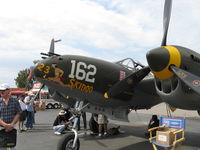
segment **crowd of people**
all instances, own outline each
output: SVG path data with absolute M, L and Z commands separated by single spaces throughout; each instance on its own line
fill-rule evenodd
M 30 91 L 27 95 L 25 94 L 20 95 L 18 98 L 18 99 L 20 106 L 21 110 L 22 110 L 19 115 L 19 121 L 18 126 L 19 132 L 28 131 L 26 130 L 31 130 L 33 127 L 34 122 L 35 124 L 35 116 L 34 101 L 34 97 L 35 95 L 31 92 Z
M 0 126 L 6 128 L 8 127 L 6 126 L 15 125 L 19 120 L 18 125 L 19 132 L 25 131 L 33 128 L 33 124 L 35 123 L 34 114 L 34 94 L 31 92 L 30 91 L 27 95 L 25 94 L 20 95 L 18 98 L 13 98 L 10 94 L 10 86 L 7 84 L 1 84 L 0 87 Z M 13 114 L 11 115 L 9 117 L 9 114 Z
M 31 91 L 27 95 L 23 94 L 18 97 L 18 99 L 16 99 L 10 96 L 10 88 L 7 84 L 3 84 L 1 85 L 0 86 L 0 132 L 2 129 L 6 131 L 4 132 L 9 132 L 13 130 L 16 123 L 18 122 L 18 131 L 21 132 L 25 131 L 30 130 L 33 128 L 33 124 L 35 123 L 35 119 L 34 114 L 35 114 L 34 105 L 34 95 Z M 59 111 L 58 115 L 53 123 L 53 130 L 56 135 L 60 135 L 67 130 L 69 130 L 70 126 L 73 126 L 73 120 L 68 120 L 70 119 L 72 115 L 69 109 L 64 108 L 61 108 L 60 113 Z M 106 116 L 102 114 L 92 114 L 92 115 L 89 121 L 89 128 L 92 133 L 90 134 L 100 136 L 98 137 L 106 136 L 108 132 L 107 130 L 108 120 Z M 77 130 L 80 130 L 80 121 L 82 115 L 83 122 L 83 126 L 84 130 L 87 130 L 86 112 L 81 112 L 81 114 L 78 118 Z M 159 121 L 156 115 L 153 115 L 149 123 L 148 128 L 148 129 L 159 125 Z M 116 128 L 117 130 L 120 128 Z M 1 143 L 0 146 L 1 148 Z
M 20 95 L 17 99 L 10 96 L 10 89 L 9 85 L 5 84 L 1 84 L 3 85 L 0 85 L 0 127 L 1 127 L 5 128 L 7 132 L 8 131 L 12 130 L 14 126 L 17 122 L 18 120 L 18 130 L 20 133 L 32 129 L 35 122 L 34 97 L 35 96 L 32 92 L 28 92 L 27 95 L 25 94 Z M 61 108 L 61 109 L 58 115 L 53 123 L 53 128 L 55 135 L 59 135 L 63 133 L 63 131 L 68 130 L 69 126 L 73 126 L 73 120 L 69 122 L 69 119 L 72 115 L 69 109 Z M 98 114 L 92 114 L 92 116 L 89 122 L 89 127 L 92 132 L 92 134 L 96 134 L 100 136 L 106 135 L 107 133 L 107 124 L 108 122 L 107 117 L 101 114 L 97 115 Z M 83 127 L 86 132 L 87 128 L 86 113 L 81 111 L 81 115 L 78 117 L 77 130 L 81 130 L 80 121 L 82 117 L 83 123 Z M 7 116 L 7 113 L 2 113 L 2 107 L 7 107 L 5 106 L 9 104 L 12 104 L 11 108 L 8 108 L 9 114 L 13 114 L 11 116 Z
M 4 114 L 0 113 L 2 119 L 0 121 L 0 126 L 6 127 L 7 129 L 7 125 L 4 125 L 5 122 L 11 123 L 12 121 L 13 126 L 18 120 L 18 130 L 20 133 L 32 129 L 35 122 L 35 116 L 34 118 L 35 113 L 34 106 L 34 97 L 35 95 L 31 92 L 30 91 L 27 95 L 23 94 L 18 97 L 18 101 L 19 103 L 15 104 L 16 109 L 15 111 L 13 107 L 10 111 L 14 111 L 16 116 L 8 121 L 6 120 L 4 123 L 3 119 L 8 117 L 2 116 Z M 61 108 L 61 109 L 58 115 L 53 123 L 53 129 L 55 134 L 58 135 L 62 134 L 63 132 L 64 131 L 69 129 L 70 128 L 68 127 L 73 125 L 73 120 L 69 122 L 69 119 L 72 115 L 69 109 Z M 92 133 L 91 134 L 97 135 L 101 137 L 107 135 L 107 128 L 108 120 L 106 116 L 101 114 L 92 114 L 91 118 L 89 122 L 89 127 Z M 14 98 L 10 97 L 10 87 L 6 84 L 4 84 L 0 86 L 1 97 L 0 104 L 0 105 L 5 104 L 1 102 L 4 102 L 4 97 L 6 97 L 5 99 L 11 99 L 10 102 L 14 101 Z M 86 132 L 87 128 L 86 113 L 81 111 L 81 115 L 78 117 L 77 130 L 80 130 L 80 121 L 82 117 L 83 123 L 83 127 Z M 12 130 L 11 126 L 9 129 Z M 8 103 L 6 100 L 5 102 Z M 16 103 L 16 99 L 15 102 Z
M 100 137 L 107 136 L 107 134 L 111 135 L 115 135 L 120 133 L 120 126 L 111 128 L 108 131 L 108 120 L 106 116 L 102 114 L 98 114 L 92 113 L 91 117 L 89 121 L 89 130 L 91 131 L 91 135 L 96 135 Z M 65 130 L 69 130 L 69 127 L 73 125 L 73 120 L 71 121 L 69 121 L 72 115 L 69 109 L 61 109 L 53 124 L 53 129 L 55 134 L 57 135 L 61 135 Z M 145 132 L 145 136 L 149 138 L 149 134 L 148 129 L 153 128 L 159 126 L 159 120 L 157 115 L 152 115 L 147 127 L 147 131 Z M 87 128 L 86 113 L 85 113 L 82 112 L 80 117 L 79 115 L 79 122 L 78 120 L 77 130 L 80 130 L 80 118 L 82 115 L 83 120 L 83 124 L 84 130 L 87 130 Z M 156 134 L 156 129 L 155 132 L 152 134 Z

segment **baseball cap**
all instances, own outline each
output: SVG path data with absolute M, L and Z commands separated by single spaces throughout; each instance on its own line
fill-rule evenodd
M 2 84 L 0 86 L 0 91 L 2 91 L 10 89 L 10 86 L 6 83 Z
M 19 96 L 22 98 L 25 98 L 26 96 L 27 95 L 23 94 Z

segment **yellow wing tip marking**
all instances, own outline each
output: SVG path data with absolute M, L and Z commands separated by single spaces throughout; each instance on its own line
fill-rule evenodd
M 104 95 L 104 98 L 108 99 L 109 97 L 107 93 L 107 91 Z

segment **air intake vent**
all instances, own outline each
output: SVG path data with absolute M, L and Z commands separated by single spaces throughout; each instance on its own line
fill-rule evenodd
M 175 90 L 176 89 L 178 85 L 178 81 L 176 77 L 172 77 L 172 78 L 164 80 L 159 80 L 161 79 L 156 78 L 155 83 L 156 87 L 159 92 L 164 92 L 162 93 L 168 94 Z

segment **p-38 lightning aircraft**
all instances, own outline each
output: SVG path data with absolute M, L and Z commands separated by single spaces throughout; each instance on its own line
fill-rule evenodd
M 163 38 L 161 47 L 152 50 L 147 53 L 147 59 L 149 67 L 136 62 L 129 58 L 114 63 L 88 57 L 71 55 L 61 55 L 54 53 L 54 38 L 51 42 L 50 50 L 47 54 L 43 53 L 40 54 L 47 55 L 34 67 L 33 72 L 34 76 L 42 83 L 48 86 L 51 96 L 56 100 L 71 106 L 73 105 L 78 110 L 100 114 L 104 114 L 110 118 L 126 121 L 128 120 L 128 114 L 130 109 L 138 110 L 139 109 L 148 109 L 162 102 L 166 102 L 172 107 L 191 110 L 200 110 L 200 88 L 199 70 L 200 66 L 200 55 L 192 50 L 179 46 L 167 46 L 166 43 L 167 35 L 171 12 L 172 0 L 165 0 L 164 16 L 163 20 L 164 30 Z M 61 150 L 74 149 L 79 150 L 79 141 L 77 137 L 77 133 L 74 129 L 74 134 L 65 137 L 58 149 Z M 133 65 L 129 66 L 125 65 L 125 62 L 129 62 Z M 149 74 L 151 70 L 155 77 Z M 68 143 L 72 140 L 71 144 Z

